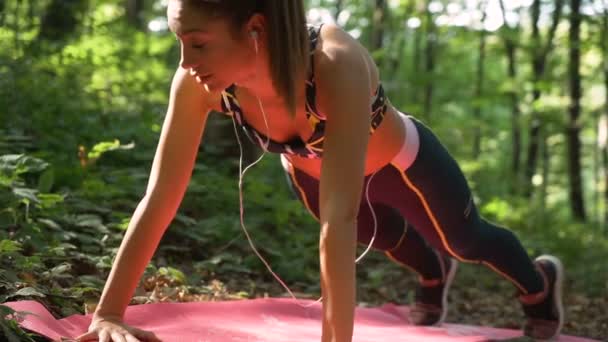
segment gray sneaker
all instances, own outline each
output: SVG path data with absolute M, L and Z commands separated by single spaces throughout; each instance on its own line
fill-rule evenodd
M 544 282 L 544 289 L 542 293 L 523 295 L 519 298 L 528 321 L 524 324 L 524 334 L 529 337 L 542 341 L 551 340 L 559 335 L 564 321 L 564 311 L 562 301 L 562 290 L 564 278 L 564 270 L 562 264 L 558 258 L 548 255 L 543 255 L 535 259 L 534 263 L 542 277 Z
M 443 277 L 441 279 L 421 281 L 416 291 L 415 302 L 411 308 L 409 314 L 409 320 L 413 325 L 424 326 L 440 325 L 445 320 L 448 309 L 448 303 L 447 299 L 449 289 L 452 283 L 459 263 L 454 259 L 444 256 L 438 254 L 442 270 Z

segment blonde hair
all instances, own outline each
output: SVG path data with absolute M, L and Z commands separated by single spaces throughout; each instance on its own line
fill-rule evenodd
M 275 89 L 286 103 L 291 114 L 295 115 L 297 96 L 297 82 L 302 73 L 309 69 L 309 44 L 303 0 L 190 0 L 191 4 L 203 9 L 215 17 L 230 19 L 234 33 L 238 32 L 250 17 L 257 13 L 262 14 L 266 20 L 267 28 L 269 63 L 272 81 Z

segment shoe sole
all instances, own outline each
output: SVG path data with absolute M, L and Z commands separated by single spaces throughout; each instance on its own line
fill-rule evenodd
M 554 339 L 559 335 L 563 326 L 564 320 L 564 312 L 562 300 L 562 288 L 564 277 L 564 270 L 563 265 L 560 260 L 556 257 L 549 255 L 541 255 L 535 259 L 535 261 L 546 260 L 554 264 L 556 268 L 556 279 L 553 296 L 554 303 L 556 303 L 558 311 L 558 327 L 555 334 L 551 338 L 536 341 L 550 341 Z
M 447 316 L 448 310 L 448 293 L 456 273 L 458 266 L 458 262 L 454 259 L 450 257 L 450 270 L 447 276 L 445 285 L 444 290 L 442 296 L 442 303 L 443 311 L 439 320 L 437 323 L 433 324 L 433 326 L 437 326 L 442 324 Z

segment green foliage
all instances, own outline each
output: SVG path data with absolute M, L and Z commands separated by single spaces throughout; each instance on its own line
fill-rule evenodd
M 125 145 L 121 145 L 120 141 L 116 138 L 115 140 L 106 142 L 101 142 L 94 145 L 92 149 L 88 154 L 88 158 L 91 160 L 95 160 L 99 158 L 103 154 L 107 152 L 122 149 L 132 149 L 134 146 L 134 144 Z
M 8 342 L 17 342 L 26 341 L 31 342 L 35 341 L 31 336 L 18 327 L 18 320 L 22 319 L 25 314 L 28 313 L 17 312 L 6 306 L 0 304 L 0 331 Z
M 171 34 L 142 32 L 125 24 L 124 1 L 93 0 L 86 9 L 76 3 L 72 9 L 82 19 L 72 33 L 52 32 L 53 39 L 38 36 L 46 2 L 28 2 L 30 9 L 9 0 L 0 34 L 0 302 L 29 299 L 41 301 L 61 316 L 82 312 L 85 300 L 97 301 L 134 209 L 143 195 L 167 103 L 169 85 L 179 57 L 178 47 Z M 572 288 L 593 296 L 606 292 L 603 263 L 608 254 L 605 224 L 597 212 L 589 223 L 574 222 L 568 211 L 567 147 L 563 133 L 568 103 L 563 83 L 567 62 L 559 43 L 543 80 L 533 83 L 530 73 L 530 44 L 525 28 L 518 36 L 518 78 L 508 79 L 502 41 L 489 32 L 482 96 L 473 96 L 479 32 L 469 27 L 440 26 L 433 38 L 436 45 L 436 68 L 432 74 L 425 71 L 424 48 L 429 40 L 424 28 L 404 28 L 405 20 L 425 15 L 412 1 L 398 1 L 386 20 L 385 46 L 371 53 L 379 62 L 382 81 L 393 104 L 428 123 L 459 162 L 472 187 L 482 215 L 515 231 L 531 255 L 549 252 L 564 258 Z M 260 283 L 274 283 L 274 279 L 252 251 L 241 227 L 234 143 L 230 125 L 229 134 L 214 132 L 217 139 L 205 142 L 180 210 L 165 235 L 145 275 L 163 277 L 174 283 L 199 289 L 215 278 L 232 280 L 246 277 Z M 288 189 L 277 156 L 268 156 L 245 176 L 244 194 L 245 225 L 256 247 L 282 279 L 304 292 L 318 292 L 318 225 Z M 514 92 L 519 98 L 524 145 L 533 110 L 539 113 L 550 153 L 548 175 L 534 189 L 531 200 L 513 191 L 520 179 L 510 172 L 512 123 L 508 95 Z M 584 166 L 594 171 L 596 121 L 592 113 L 601 110 L 597 95 L 592 108 L 584 97 L 582 124 Z M 360 41 L 366 46 L 370 40 L 372 1 L 341 2 L 351 15 L 344 28 L 361 30 Z M 16 326 L 20 315 L 0 304 L 0 340 L 35 340 Z M 586 89 L 597 89 L 602 81 L 594 70 L 601 64 L 591 46 L 585 45 L 583 56 L 588 59 Z M 366 280 L 377 289 L 386 283 L 387 271 L 380 266 L 366 273 Z M 607 184 L 592 182 L 593 172 L 584 173 L 586 198 L 591 199 Z M 482 152 L 480 158 L 470 158 L 475 124 L 482 130 Z M 424 113 L 426 86 L 433 86 L 432 112 Z M 143 15 L 147 18 L 164 15 L 163 8 L 150 6 Z M 529 94 L 535 86 L 545 94 L 535 102 Z M 253 296 L 256 283 L 249 288 L 239 288 L 243 297 Z M 335 6 L 337 1 L 310 1 L 310 5 Z M 481 109 L 481 119 L 473 116 L 474 109 Z M 513 30 L 499 34 L 515 35 Z M 598 212 L 602 201 L 596 198 Z

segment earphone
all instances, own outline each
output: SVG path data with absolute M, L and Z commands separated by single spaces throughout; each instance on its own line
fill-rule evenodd
M 314 302 L 306 305 L 300 303 L 291 290 L 273 270 L 269 264 L 258 251 L 253 242 L 248 232 L 244 222 L 243 189 L 244 176 L 248 169 L 249 169 L 261 161 L 268 151 L 268 147 L 270 142 L 270 134 L 269 127 L 263 104 L 258 96 L 256 96 L 264 120 L 266 131 L 266 141 L 262 142 L 262 147 L 263 151 L 261 156 L 249 165 L 243 169 L 243 147 L 237 131 L 237 125 L 234 115 L 232 118 L 235 135 L 240 149 L 239 168 L 239 180 L 238 184 L 239 194 L 240 220 L 241 226 L 246 236 L 250 246 L 254 252 L 266 267 L 267 269 L 296 302 L 300 306 L 305 307 L 309 307 L 321 301 L 323 296 Z M 368 180 L 364 193 L 366 201 L 371 211 L 374 224 L 373 235 L 367 247 L 364 251 L 354 262 L 359 263 L 363 258 L 372 248 L 377 232 L 377 218 L 369 197 L 369 189 L 372 179 L 377 171 L 371 174 Z M 254 30 L 249 32 L 251 37 L 254 41 L 254 46 L 257 59 L 258 55 L 258 32 Z M 258 78 L 256 70 L 256 78 Z
M 252 31 L 250 31 L 250 36 L 253 38 L 254 42 L 254 46 L 256 54 L 257 56 L 258 52 L 258 44 L 257 40 L 258 36 L 258 32 L 254 30 Z

